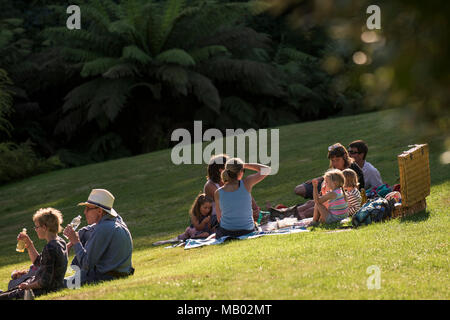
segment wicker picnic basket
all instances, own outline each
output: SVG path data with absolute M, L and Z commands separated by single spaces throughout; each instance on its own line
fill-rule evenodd
M 430 184 L 429 148 L 427 144 L 422 144 L 420 145 L 408 146 L 412 148 L 397 156 L 400 176 L 400 188 L 402 201 L 401 205 L 396 207 L 393 213 L 393 218 L 414 214 L 423 210 L 426 208 L 426 198 L 430 193 Z

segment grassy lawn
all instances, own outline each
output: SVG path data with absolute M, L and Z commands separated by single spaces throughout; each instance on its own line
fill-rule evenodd
M 270 176 L 254 188 L 253 195 L 262 208 L 266 201 L 291 205 L 303 201 L 293 193 L 294 186 L 308 179 L 320 175 L 328 168 L 327 147 L 338 141 L 346 145 L 355 139 L 363 139 L 369 143 L 368 160 L 379 169 L 384 180 L 391 185 L 398 182 L 398 168 L 396 155 L 407 149 L 410 144 L 429 143 L 432 187 L 426 210 L 414 216 L 343 232 L 333 232 L 328 228 L 319 228 L 307 233 L 266 237 L 189 250 L 181 248 L 166 249 L 150 245 L 155 241 L 172 237 L 183 232 L 188 223 L 188 209 L 205 182 L 206 165 L 173 165 L 170 159 L 170 149 L 139 156 L 43 174 L 26 180 L 0 187 L 0 289 L 5 290 L 12 270 L 30 266 L 28 255 L 15 252 L 17 233 L 26 226 L 39 252 L 45 243 L 37 238 L 33 230 L 32 215 L 38 208 L 52 206 L 61 210 L 67 222 L 82 211 L 76 204 L 87 199 L 91 188 L 106 188 L 116 196 L 115 208 L 128 224 L 134 240 L 133 264 L 136 270 L 135 275 L 129 278 L 85 287 L 77 290 L 64 290 L 39 299 L 450 299 L 449 262 L 450 199 L 450 166 L 439 163 L 443 137 L 431 137 L 426 140 L 420 139 L 417 132 L 404 130 L 395 121 L 397 114 L 391 111 L 380 112 L 280 127 L 280 167 L 277 175 Z M 374 264 L 381 269 L 381 290 L 368 290 L 366 283 L 368 276 L 366 269 Z

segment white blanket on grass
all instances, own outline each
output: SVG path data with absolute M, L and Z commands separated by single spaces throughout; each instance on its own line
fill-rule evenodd
M 236 237 L 225 236 L 217 239 L 212 235 L 205 239 L 188 239 L 185 244 L 185 250 L 199 247 L 209 245 L 213 245 L 220 244 L 230 239 L 238 239 L 242 240 L 255 238 L 268 235 L 276 235 L 297 233 L 304 232 L 309 232 L 306 227 L 300 226 L 291 226 L 291 227 L 270 231 L 255 231 L 248 234 L 242 236 Z

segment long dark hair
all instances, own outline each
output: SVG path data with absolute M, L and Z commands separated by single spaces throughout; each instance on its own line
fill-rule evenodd
M 193 203 L 189 212 L 190 218 L 194 217 L 198 219 L 196 220 L 200 220 L 202 215 L 200 211 L 200 207 L 206 202 L 213 203 L 213 199 L 212 199 L 204 194 L 205 193 L 200 193 L 196 198 Z M 211 215 L 212 210 L 212 208 L 210 213 Z
M 221 178 L 220 169 L 224 169 L 225 168 L 225 164 L 229 158 L 226 154 L 218 154 L 220 155 L 216 155 L 211 158 L 207 168 L 207 174 L 206 179 L 208 180 L 209 179 L 215 183 L 220 184 L 221 180 Z
M 329 147 L 328 152 L 328 159 L 330 159 L 330 166 L 328 167 L 332 168 L 332 165 L 331 158 L 336 157 L 342 157 L 344 161 L 344 166 L 345 168 L 349 168 L 351 164 L 352 164 L 354 160 L 349 155 L 347 150 L 342 144 L 338 143 L 335 144 Z

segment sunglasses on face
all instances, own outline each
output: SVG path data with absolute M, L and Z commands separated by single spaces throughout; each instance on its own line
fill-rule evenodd
M 362 153 L 354 150 L 353 150 L 348 150 L 348 153 L 351 154 L 359 154 Z

